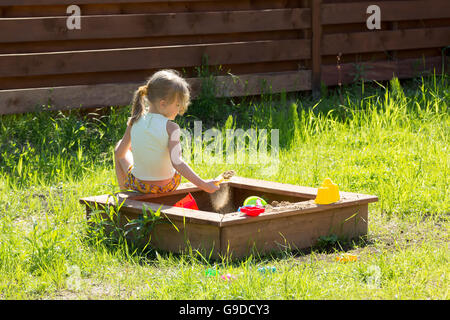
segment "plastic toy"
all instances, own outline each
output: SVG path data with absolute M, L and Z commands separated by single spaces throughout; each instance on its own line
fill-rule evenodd
M 255 205 L 263 206 L 267 205 L 267 202 L 263 199 L 261 197 L 255 196 L 248 196 L 244 201 L 243 205 L 246 206 L 250 205 L 257 206 Z
M 189 194 L 182 199 L 178 201 L 178 202 L 174 204 L 175 207 L 179 207 L 191 209 L 195 210 L 199 210 L 199 209 L 195 200 L 191 194 L 190 192 Z
M 252 205 L 245 205 L 247 206 L 243 206 L 239 207 L 237 211 L 240 212 L 241 210 L 241 208 L 248 207 L 255 207 Z
M 236 279 L 236 276 L 233 275 L 229 273 L 227 274 L 225 274 L 221 276 L 222 279 L 226 281 L 230 281 Z
M 231 177 L 235 175 L 235 174 L 234 170 L 228 170 L 230 171 L 226 171 L 217 177 L 218 178 L 216 179 L 221 178 L 220 181 L 216 182 L 215 183 L 216 187 L 217 186 L 224 181 L 228 181 Z
M 258 268 L 258 272 L 263 273 L 272 273 L 276 272 L 276 267 L 260 267 L 262 268 Z
M 228 180 L 230 179 L 221 178 L 220 181 L 213 183 L 217 186 L 224 181 Z
M 212 268 L 208 268 L 205 272 L 206 276 L 216 276 L 218 274 L 217 270 Z
M 331 180 L 330 178 L 326 178 L 322 184 L 318 189 L 317 195 L 315 199 L 315 203 L 320 204 L 330 204 L 336 202 L 340 200 L 339 190 L 338 185 L 334 184 Z
M 249 216 L 257 216 L 266 210 L 264 209 L 266 208 L 259 206 L 245 206 L 239 208 L 239 211 L 244 213 Z
M 342 256 L 338 256 L 336 257 L 336 261 L 340 262 L 344 262 L 357 261 L 357 256 L 355 255 L 349 254 L 345 254 Z

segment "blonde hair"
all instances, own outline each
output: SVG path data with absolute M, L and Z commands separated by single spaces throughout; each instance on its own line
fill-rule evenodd
M 164 69 L 153 74 L 147 81 L 145 85 L 139 87 L 134 93 L 132 103 L 131 117 L 128 120 L 128 125 L 132 125 L 144 114 L 148 112 L 148 104 L 145 102 L 150 102 L 153 106 L 157 106 L 162 99 L 166 100 L 168 104 L 172 104 L 177 99 L 180 104 L 180 108 L 179 115 L 183 115 L 186 111 L 190 102 L 190 87 L 186 80 L 182 78 L 181 74 L 177 71 L 172 69 Z

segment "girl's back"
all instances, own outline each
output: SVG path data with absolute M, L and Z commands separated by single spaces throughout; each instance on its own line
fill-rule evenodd
M 142 115 L 138 121 L 132 125 L 131 132 L 131 150 L 133 157 L 134 164 L 131 173 L 140 180 L 162 180 L 171 178 L 175 172 L 170 160 L 170 156 L 168 146 L 169 137 L 166 129 L 167 121 L 170 120 L 161 114 L 155 113 L 147 113 Z
M 181 158 L 181 146 L 179 138 L 180 128 L 176 123 L 168 120 L 174 120 L 177 115 L 183 115 L 190 102 L 189 84 L 183 79 L 178 71 L 172 70 L 161 70 L 152 75 L 145 85 L 139 87 L 133 95 L 131 116 L 128 120 L 127 126 L 124 136 L 117 144 L 114 151 L 117 177 L 121 189 L 130 189 L 144 193 L 157 193 L 174 191 L 180 183 L 181 175 L 194 184 L 205 191 L 211 193 L 216 191 L 220 188 L 215 184 L 220 180 L 206 181 L 199 177 Z

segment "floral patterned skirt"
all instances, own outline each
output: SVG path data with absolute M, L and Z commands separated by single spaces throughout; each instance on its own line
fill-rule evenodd
M 160 186 L 146 182 L 140 180 L 134 176 L 131 172 L 132 166 L 130 166 L 127 173 L 127 179 L 125 183 L 125 188 L 129 189 L 143 193 L 161 193 L 173 191 L 179 186 L 181 179 L 181 175 L 176 171 L 174 175 L 170 182 L 164 186 Z

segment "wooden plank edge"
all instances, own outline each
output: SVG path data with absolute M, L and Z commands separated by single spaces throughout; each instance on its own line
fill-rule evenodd
M 39 88 L 18 89 L 0 90 L 0 114 L 14 114 L 46 110 L 66 110 L 78 108 L 86 108 L 130 105 L 133 93 L 145 80 L 140 83 L 121 83 L 71 86 Z M 311 70 L 306 70 L 295 71 L 236 75 L 218 76 L 213 79 L 217 85 L 216 97 L 231 97 L 261 94 L 264 88 L 269 87 L 273 93 L 283 92 L 310 90 L 311 86 Z M 187 81 L 192 89 L 192 96 L 194 100 L 199 94 L 203 80 L 199 78 L 188 78 Z
M 399 50 L 420 49 L 440 47 L 444 47 L 448 45 L 450 37 L 450 25 L 445 27 L 423 28 L 388 30 L 367 30 L 367 32 L 340 33 L 324 34 L 321 44 L 321 55 L 336 55 L 340 53 L 345 54 L 355 54 L 375 52 L 383 52 L 391 50 Z
M 285 8 L 281 9 L 228 11 L 187 12 L 163 13 L 125 14 L 93 15 L 81 16 L 82 30 L 72 31 L 66 28 L 67 17 L 62 16 L 43 17 L 9 18 L 0 19 L 0 43 L 12 43 L 46 41 L 101 39 L 117 39 L 147 37 L 169 36 L 221 34 L 235 33 L 264 32 L 305 29 L 310 28 L 309 8 Z M 277 22 L 268 24 L 268 20 Z
M 143 208 L 147 208 L 156 211 L 161 207 L 161 216 L 164 216 L 171 221 L 186 223 L 192 223 L 214 225 L 219 226 L 222 219 L 222 215 L 216 213 L 199 210 L 195 210 L 156 203 L 127 199 L 123 199 L 119 200 L 119 204 L 122 204 L 122 208 L 124 211 L 133 213 L 137 215 L 143 214 L 142 213 Z M 101 195 L 99 196 L 93 196 L 80 199 L 79 202 L 87 206 L 101 208 L 108 205 L 115 206 L 117 205 L 113 197 L 109 195 Z
M 322 24 L 327 25 L 353 23 L 365 23 L 369 16 L 366 12 L 369 5 L 375 5 L 379 6 L 381 14 L 382 22 L 391 21 L 423 20 L 428 19 L 450 18 L 450 2 L 447 0 L 429 1 L 381 1 L 350 3 L 327 3 L 322 5 Z
M 234 176 L 228 182 L 233 186 L 246 188 L 255 190 L 259 189 L 262 191 L 273 193 L 277 193 L 289 195 L 302 197 L 311 199 L 315 199 L 317 192 L 317 188 L 284 183 L 272 181 L 267 181 L 258 179 L 242 177 L 238 176 Z M 350 192 L 346 192 L 340 191 L 340 193 L 346 197 L 352 197 L 356 199 L 375 198 L 377 196 L 358 193 Z
M 90 0 L 2 0 L 1 6 L 33 6 L 56 5 L 83 5 L 96 4 L 117 4 L 140 3 L 157 3 L 162 1 L 160 0 L 94 0 L 96 1 Z M 222 0 L 188 0 L 192 2 L 221 1 Z M 186 2 L 186 0 L 170 0 L 167 2 Z
M 124 206 L 126 206 L 126 210 L 135 212 L 141 214 L 143 206 L 152 209 L 153 211 L 158 210 L 161 206 L 161 214 L 172 220 L 179 222 L 188 223 L 192 223 L 214 225 L 219 226 L 222 219 L 222 215 L 218 213 L 204 211 L 200 210 L 196 210 L 185 208 L 176 207 L 157 203 L 145 202 L 134 200 L 127 199 L 129 200 L 125 200 Z
M 127 199 L 140 201 L 144 201 L 160 197 L 180 194 L 200 191 L 201 189 L 189 182 L 188 183 L 184 183 L 180 184 L 176 190 L 168 192 L 156 194 L 145 194 L 134 192 L 122 192 L 118 193 L 118 196 L 124 199 Z
M 404 79 L 416 77 L 424 73 L 430 73 L 435 69 L 437 73 L 443 71 L 445 71 L 448 75 L 448 67 L 446 67 L 450 62 L 450 58 L 447 57 L 443 59 L 440 55 L 436 57 L 428 57 L 424 59 L 420 58 L 391 61 L 386 60 L 373 62 L 369 61 L 362 62 L 358 64 L 365 71 L 362 76 L 365 81 L 378 81 L 391 80 L 394 76 L 400 79 Z M 322 65 L 322 80 L 326 86 L 334 86 L 339 84 L 339 72 L 337 69 L 336 65 Z M 354 63 L 346 63 L 340 64 L 341 84 L 349 84 L 354 83 L 353 79 L 357 72 L 356 68 Z M 442 70 L 442 63 L 444 60 L 444 70 Z
M 293 209 L 295 205 L 289 206 L 285 208 L 278 209 L 268 212 L 263 213 L 256 217 L 247 216 L 242 213 L 234 213 L 225 215 L 220 224 L 221 227 L 224 227 L 233 225 L 258 222 L 271 219 L 276 219 L 289 217 L 297 215 L 309 214 L 317 212 L 334 210 L 340 208 L 355 206 L 366 205 L 370 203 L 378 201 L 378 197 L 374 196 L 363 199 L 342 199 L 338 202 L 326 205 L 320 205 L 315 203 L 314 200 L 310 200 L 302 202 L 303 207 L 305 208 Z
M 148 46 L 142 47 L 84 50 L 78 50 L 51 52 L 0 54 L 0 69 L 2 69 L 2 77 L 16 77 L 65 75 L 76 73 L 86 73 L 147 70 L 164 68 L 168 66 L 175 68 L 195 67 L 201 65 L 205 55 L 209 56 L 208 65 L 239 64 L 290 61 L 309 59 L 311 56 L 310 39 L 285 39 L 269 40 L 261 40 L 234 42 L 206 43 L 199 43 L 179 45 Z M 298 50 L 292 50 L 293 46 Z

